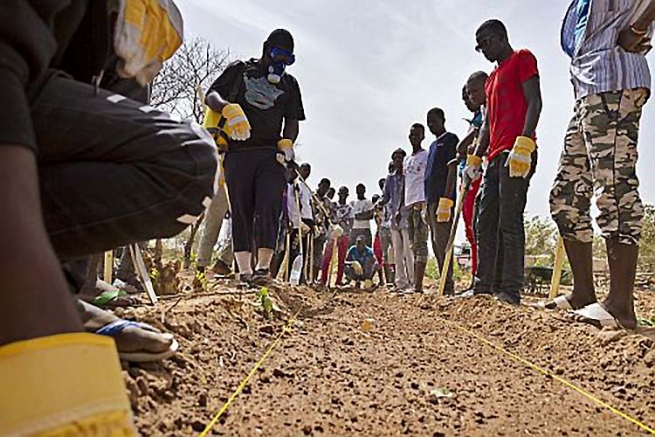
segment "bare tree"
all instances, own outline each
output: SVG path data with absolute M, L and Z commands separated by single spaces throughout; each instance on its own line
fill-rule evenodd
M 183 119 L 191 119 L 201 124 L 204 116 L 204 102 L 201 102 L 197 95 L 198 85 L 205 93 L 214 79 L 228 66 L 230 55 L 229 49 L 220 50 L 214 47 L 209 41 L 196 37 L 185 42 L 171 60 L 167 62 L 153 82 L 151 100 L 150 104 L 154 107 L 179 115 Z M 191 226 L 189 237 L 185 245 L 183 268 L 190 268 L 193 243 L 202 221 L 201 219 Z
M 228 49 L 220 50 L 211 45 L 209 41 L 196 37 L 184 43 L 172 58 L 166 63 L 153 83 L 151 105 L 171 113 L 175 113 L 184 119 L 192 119 L 199 123 L 202 122 L 204 111 L 203 103 L 196 97 L 196 89 L 199 85 L 205 93 L 214 79 L 225 69 L 229 62 L 230 54 Z

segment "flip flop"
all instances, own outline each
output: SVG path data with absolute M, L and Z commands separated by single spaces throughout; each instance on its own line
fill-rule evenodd
M 179 344 L 174 338 L 172 343 L 168 350 L 156 353 L 143 351 L 141 352 L 119 352 L 119 359 L 130 362 L 152 362 L 165 360 L 173 356 L 179 348 Z M 160 332 L 153 327 L 147 324 L 119 319 L 97 330 L 95 334 L 114 337 L 130 326 L 153 332 Z
M 619 328 L 623 328 L 619 323 L 605 308 L 601 303 L 596 302 L 578 310 L 573 311 L 567 314 L 567 320 L 569 321 L 589 324 L 599 329 L 606 327 Z
M 544 301 L 538 302 L 535 306 L 542 309 L 553 310 L 559 309 L 571 311 L 573 308 L 570 303 L 566 295 L 561 295 L 552 300 L 548 301 Z

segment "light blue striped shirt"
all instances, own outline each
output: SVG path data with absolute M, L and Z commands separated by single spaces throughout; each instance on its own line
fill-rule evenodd
M 585 0 L 573 0 L 566 14 L 561 31 L 561 44 L 563 49 L 571 58 L 570 72 L 575 94 L 576 100 L 594 94 L 639 88 L 651 88 L 651 75 L 645 54 L 627 52 L 620 47 L 617 42 L 620 31 L 634 21 L 639 12 L 649 3 L 643 0 L 591 0 L 583 37 L 576 39 L 576 27 L 579 21 L 578 12 L 579 2 Z M 652 26 L 648 35 L 652 36 Z

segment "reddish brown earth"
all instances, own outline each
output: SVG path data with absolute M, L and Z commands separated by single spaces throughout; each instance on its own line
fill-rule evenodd
M 145 321 L 176 334 L 182 349 L 176 357 L 162 364 L 125 367 L 126 382 L 140 432 L 145 436 L 197 436 L 217 413 L 265 351 L 293 312 L 300 308 L 298 320 L 209 434 L 231 436 L 333 436 L 338 435 L 383 436 L 407 435 L 416 436 L 621 436 L 646 435 L 644 431 L 552 378 L 542 374 L 480 342 L 458 327 L 464 327 L 568 380 L 651 427 L 655 427 L 655 346 L 649 336 L 599 332 L 592 327 L 572 325 L 559 319 L 561 314 L 543 312 L 527 306 L 512 308 L 484 298 L 461 301 L 415 296 L 396 296 L 382 289 L 372 293 L 342 291 L 336 294 L 303 288 L 273 291 L 273 296 L 284 312 L 277 321 L 269 321 L 252 305 L 254 294 L 185 295 L 164 300 L 155 307 L 146 306 L 119 313 L 126 317 Z M 639 316 L 655 317 L 655 293 L 638 292 Z M 226 282 L 212 287 L 218 293 L 236 292 Z M 368 318 L 374 319 L 371 331 L 362 332 L 362 322 Z

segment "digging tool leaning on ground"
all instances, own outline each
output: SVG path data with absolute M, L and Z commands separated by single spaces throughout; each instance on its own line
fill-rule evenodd
M 571 75 L 576 101 L 573 116 L 567 132 L 557 174 L 550 198 L 551 213 L 562 235 L 574 278 L 574 289 L 571 295 L 558 298 L 545 304 L 546 308 L 576 309 L 571 315 L 572 320 L 588 323 L 598 327 L 608 326 L 632 329 L 637 326 L 633 295 L 643 214 L 643 208 L 638 189 L 639 183 L 636 172 L 639 125 L 643 107 L 650 94 L 651 80 L 646 54 L 650 50 L 655 16 L 655 1 L 618 2 L 609 14 L 607 1 L 599 0 L 581 11 L 577 0 L 571 3 L 562 26 L 561 39 L 563 49 L 571 59 Z M 591 198 L 594 192 L 598 193 L 597 205 L 600 212 L 597 221 L 606 242 L 610 275 L 610 293 L 602 303 L 597 302 L 593 283 L 592 250 L 593 230 L 590 213 Z
M 444 260 L 440 274 L 438 294 L 440 296 L 444 295 L 448 279 L 448 271 L 452 269 L 452 263 L 454 243 L 459 220 L 464 206 L 465 197 L 471 185 L 471 180 L 465 179 L 462 183 L 456 199 L 457 204 L 454 218 L 452 218 L 452 213 L 453 202 L 450 198 L 444 197 L 440 199 L 436 219 L 438 223 L 448 223 L 452 219 L 451 228 L 444 255 Z M 447 163 L 448 171 L 445 193 L 454 191 L 457 180 L 457 173 L 458 157 Z
M 147 18 L 125 8 L 134 3 L 118 2 L 119 13 L 111 27 L 107 2 L 9 2 L 0 9 L 3 30 L 0 40 L 0 92 L 3 96 L 0 129 L 0 195 L 4 205 L 0 220 L 0 284 L 0 386 L 0 435 L 57 435 L 86 433 L 90 435 L 136 435 L 113 340 L 84 332 L 59 262 L 79 258 L 139 241 L 172 236 L 185 229 L 203 210 L 207 199 L 212 199 L 217 160 L 211 138 L 202 130 L 106 89 L 136 84 L 132 81 L 123 81 L 118 77 L 134 77 L 142 86 L 150 81 L 162 63 L 181 44 L 182 20 L 173 3 L 157 4 L 161 14 Z M 108 64 L 105 54 L 115 52 L 122 62 Z M 87 36 L 110 35 L 114 30 L 114 39 L 91 38 Z M 127 20 L 138 16 L 137 23 Z M 159 53 L 155 59 L 147 53 Z

